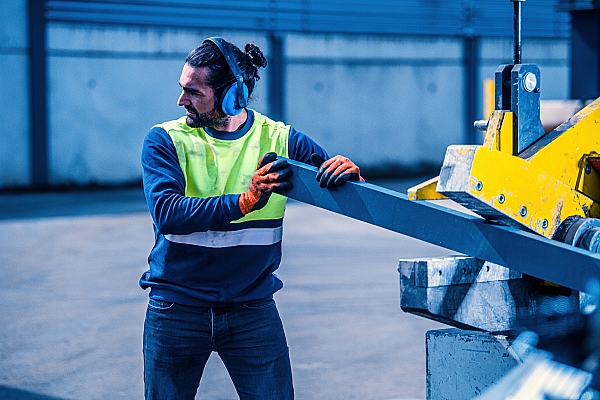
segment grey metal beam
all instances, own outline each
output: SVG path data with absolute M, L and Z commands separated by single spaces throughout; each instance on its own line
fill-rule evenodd
M 516 228 L 492 224 L 479 217 L 444 207 L 433 202 L 423 201 L 409 201 L 406 195 L 372 184 L 353 181 L 332 189 L 321 189 L 315 177 L 317 168 L 288 159 L 293 173 L 291 179 L 293 189 L 280 193 L 290 198 L 365 222 L 436 245 L 467 255 L 501 265 L 535 277 L 553 282 L 575 290 L 585 291 L 588 280 L 594 278 L 600 281 L 600 255 L 555 241 L 533 233 L 522 231 Z

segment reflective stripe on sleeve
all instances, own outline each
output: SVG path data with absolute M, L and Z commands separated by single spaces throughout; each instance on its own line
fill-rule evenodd
M 185 235 L 176 235 L 170 234 L 165 236 L 166 239 L 172 242 L 214 248 L 220 248 L 244 245 L 272 245 L 282 240 L 283 226 L 272 228 L 249 228 L 236 231 L 215 231 L 197 232 Z

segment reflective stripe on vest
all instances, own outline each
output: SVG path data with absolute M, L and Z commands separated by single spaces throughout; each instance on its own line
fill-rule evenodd
M 274 228 L 250 228 L 234 231 L 215 231 L 197 232 L 185 235 L 165 235 L 166 239 L 172 242 L 214 248 L 220 248 L 247 245 L 253 246 L 266 245 L 271 245 L 281 241 L 283 229 L 279 226 Z

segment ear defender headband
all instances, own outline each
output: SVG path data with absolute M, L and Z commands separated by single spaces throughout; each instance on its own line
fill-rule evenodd
M 230 85 L 226 88 L 221 96 L 220 103 L 222 109 L 225 114 L 233 116 L 237 115 L 247 106 L 248 93 L 248 89 L 244 82 L 242 74 L 240 69 L 231 50 L 230 44 L 220 37 L 212 37 L 207 39 L 203 42 L 210 41 L 216 45 L 224 57 L 230 69 L 234 75 L 236 82 Z

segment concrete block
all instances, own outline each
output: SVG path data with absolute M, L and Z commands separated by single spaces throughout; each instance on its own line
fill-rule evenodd
M 400 260 L 399 264 L 401 297 L 400 306 L 404 311 L 463 329 L 477 329 L 493 332 L 501 332 L 514 329 L 522 322 L 540 315 L 548 315 L 546 304 L 561 304 L 561 314 L 579 314 L 579 295 L 577 291 L 561 290 L 545 287 L 539 282 L 502 266 L 465 256 L 454 257 Z
M 484 390 L 497 382 L 513 368 L 520 364 L 510 347 L 506 336 L 493 334 L 485 332 L 456 329 L 429 330 L 426 334 L 426 395 L 428 400 L 462 400 L 471 399 L 481 394 Z

